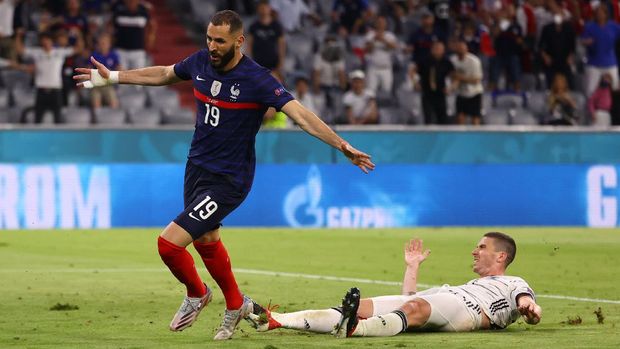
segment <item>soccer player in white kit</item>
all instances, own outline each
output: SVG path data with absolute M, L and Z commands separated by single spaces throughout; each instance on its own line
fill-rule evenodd
M 272 312 L 268 309 L 261 308 L 262 313 L 253 314 L 258 331 L 266 331 L 278 328 L 285 328 L 324 333 L 333 333 L 340 338 L 355 336 L 392 336 L 408 330 L 461 332 L 488 329 L 503 329 L 522 316 L 527 324 L 536 324 L 541 320 L 542 308 L 536 304 L 534 292 L 522 278 L 504 275 L 506 268 L 514 259 L 516 252 L 516 244 L 510 236 L 497 232 L 491 232 L 484 235 L 472 252 L 474 259 L 473 271 L 481 277 L 459 286 L 445 285 L 417 292 L 417 280 L 419 265 L 430 255 L 430 250 L 424 250 L 422 240 L 412 239 L 405 247 L 405 260 L 407 267 L 403 282 L 402 295 L 385 296 L 361 299 L 358 288 L 352 288 L 344 297 L 342 307 L 322 310 L 309 310 L 283 314 Z

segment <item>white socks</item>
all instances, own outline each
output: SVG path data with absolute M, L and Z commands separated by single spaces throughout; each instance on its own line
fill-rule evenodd
M 339 311 L 332 309 L 325 309 L 323 310 L 308 310 L 290 313 L 272 313 L 273 318 L 281 324 L 284 328 L 308 331 L 320 333 L 331 333 L 337 323 L 340 319 L 341 315 Z
M 408 328 L 407 323 L 406 316 L 402 311 L 398 310 L 395 312 L 383 315 L 374 316 L 365 320 L 360 320 L 357 325 L 353 333 L 353 336 L 384 337 L 393 336 L 402 332 Z

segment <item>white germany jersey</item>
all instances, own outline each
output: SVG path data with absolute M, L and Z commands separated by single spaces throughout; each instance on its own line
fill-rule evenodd
M 516 297 L 521 294 L 527 294 L 535 299 L 535 294 L 526 282 L 521 277 L 507 276 L 490 276 L 472 280 L 463 285 L 449 287 L 449 289 L 455 293 L 463 296 L 468 307 L 475 308 L 479 307 L 489 318 L 493 326 L 499 328 L 504 328 L 516 321 L 520 315 L 517 309 Z

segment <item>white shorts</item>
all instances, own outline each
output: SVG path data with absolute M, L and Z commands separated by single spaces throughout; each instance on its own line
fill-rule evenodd
M 455 294 L 446 287 L 436 287 L 408 296 L 393 296 L 373 297 L 373 315 L 380 315 L 389 313 L 399 309 L 406 303 L 417 298 L 422 299 L 429 303 L 431 307 L 431 313 L 428 320 L 421 329 L 450 332 L 465 332 L 480 329 L 482 321 L 482 313 L 479 307 L 475 305 L 468 307 L 467 300 L 463 296 Z

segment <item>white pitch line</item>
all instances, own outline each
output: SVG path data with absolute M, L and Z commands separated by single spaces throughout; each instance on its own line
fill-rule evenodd
M 355 283 L 384 285 L 393 286 L 401 286 L 402 282 L 393 281 L 377 280 L 361 278 L 340 277 L 336 276 L 296 273 L 262 270 L 239 268 L 233 268 L 235 273 L 295 278 Z M 114 268 L 92 269 L 70 268 L 64 269 L 48 270 L 44 269 L 40 270 L 36 270 L 0 269 L 0 274 L 7 273 L 95 273 L 125 273 L 129 272 L 136 273 L 163 272 L 169 271 L 164 268 Z M 620 300 L 615 300 L 558 295 L 537 294 L 537 298 L 543 298 L 569 300 L 583 302 L 605 303 L 610 304 L 620 304 Z M 418 283 L 419 287 L 426 288 L 436 287 L 440 285 L 434 285 Z

